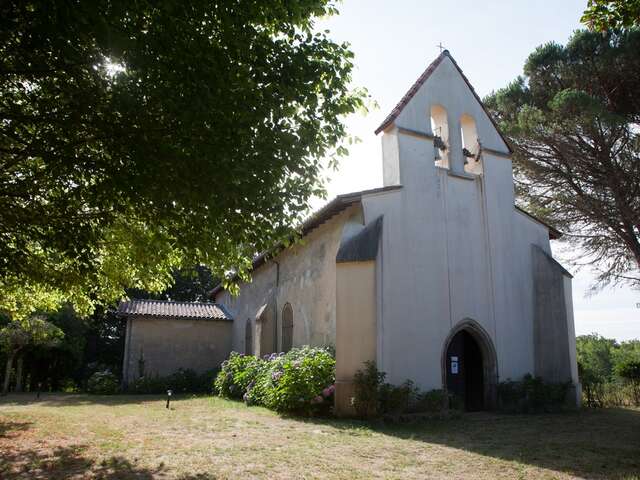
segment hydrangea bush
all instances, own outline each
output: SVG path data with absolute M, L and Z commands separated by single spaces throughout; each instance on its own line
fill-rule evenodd
M 221 369 L 214 382 L 214 389 L 220 396 L 238 399 L 243 398 L 250 384 L 255 380 L 260 364 L 260 359 L 250 355 L 240 354 L 236 352 L 232 352 L 229 358 L 222 363 Z
M 314 413 L 327 412 L 333 404 L 335 373 L 335 360 L 329 348 L 305 346 L 293 349 L 287 353 L 273 354 L 260 358 L 234 353 L 223 363 L 221 371 L 215 381 L 215 387 L 219 395 L 230 398 L 242 398 L 248 405 L 261 405 L 279 412 L 289 412 L 309 415 Z

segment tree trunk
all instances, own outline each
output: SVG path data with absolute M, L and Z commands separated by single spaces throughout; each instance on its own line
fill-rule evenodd
M 11 371 L 12 371 L 13 361 L 15 356 L 15 352 L 8 354 L 5 372 L 5 376 L 4 381 L 2 394 L 5 395 L 8 393 L 9 388 Z
M 22 392 L 23 369 L 23 365 L 24 355 L 20 355 L 17 360 L 16 369 L 16 379 L 15 392 Z

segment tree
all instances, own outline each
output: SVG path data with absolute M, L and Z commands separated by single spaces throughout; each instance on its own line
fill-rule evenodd
M 48 347 L 56 344 L 64 335 L 60 329 L 54 325 L 40 317 L 31 317 L 23 320 L 11 322 L 0 330 L 0 347 L 6 352 L 7 358 L 3 388 L 3 395 L 8 392 L 13 364 L 14 359 L 27 347 Z M 18 385 L 21 381 L 21 374 L 18 374 Z
M 617 375 L 626 381 L 631 386 L 633 394 L 633 400 L 635 405 L 640 405 L 640 359 L 627 359 L 616 365 L 615 370 Z
M 619 346 L 615 340 L 605 338 L 593 333 L 592 335 L 577 336 L 576 343 L 577 357 L 579 376 L 586 399 L 588 407 L 603 407 L 606 401 L 605 394 L 605 390 L 608 383 L 612 381 L 613 367 L 612 352 Z
M 272 1 L 238 0 L 225 2 L 168 0 L 163 2 L 114 0 L 79 2 L 72 0 L 11 0 L 0 3 L 0 284 L 0 306 L 15 318 L 62 301 L 72 302 L 79 311 L 89 312 L 95 303 L 115 300 L 127 287 L 161 292 L 170 282 L 173 269 L 204 263 L 219 277 L 232 268 L 245 278 L 253 255 L 290 236 L 292 227 L 306 214 L 310 197 L 324 192 L 320 174 L 323 160 L 345 154 L 345 116 L 363 107 L 363 93 L 349 90 L 353 56 L 346 45 L 333 43 L 325 33 L 314 33 L 314 19 L 336 13 L 332 0 Z
M 524 74 L 506 87 L 488 96 L 486 103 L 511 141 L 514 151 L 516 185 L 519 201 L 550 223 L 568 232 L 567 238 L 583 248 L 584 257 L 580 263 L 593 265 L 599 273 L 596 287 L 612 282 L 629 282 L 637 287 L 640 283 L 640 128 L 640 29 L 632 29 L 619 33 L 576 32 L 566 46 L 550 43 L 540 46 L 530 55 L 525 64 Z
M 589 0 L 587 8 L 582 16 L 581 21 L 595 30 L 603 32 L 608 30 L 628 28 L 634 26 L 640 26 L 640 0 Z
M 208 300 L 210 292 L 220 281 L 213 276 L 210 269 L 203 265 L 198 265 L 188 268 L 176 269 L 172 274 L 172 284 L 168 288 L 161 292 L 153 292 L 137 290 L 129 290 L 127 293 L 129 298 L 142 299 L 152 299 L 178 301 L 184 301 L 199 302 Z

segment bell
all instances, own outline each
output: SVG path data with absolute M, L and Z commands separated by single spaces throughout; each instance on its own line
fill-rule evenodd
M 440 153 L 440 149 L 438 147 L 434 147 L 435 155 L 435 160 L 437 161 L 442 159 L 442 157 Z

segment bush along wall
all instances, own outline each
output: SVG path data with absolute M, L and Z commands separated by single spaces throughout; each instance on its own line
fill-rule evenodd
M 540 378 L 527 374 L 519 381 L 506 380 L 498 385 L 498 402 L 500 410 L 509 413 L 548 413 L 561 411 L 568 408 L 567 397 L 572 384 L 571 382 L 561 383 L 551 383 L 545 382 Z
M 354 390 L 353 405 L 357 415 L 361 418 L 369 418 L 382 417 L 393 420 L 415 416 L 434 416 L 438 417 L 448 415 L 450 406 L 454 404 L 444 390 L 439 389 L 423 392 L 419 390 L 411 380 L 407 380 L 400 385 L 393 385 L 385 382 L 386 373 L 378 370 L 375 362 L 365 362 L 365 366 L 354 375 Z
M 120 389 L 118 378 L 108 370 L 94 372 L 89 378 L 87 384 L 87 389 L 88 393 L 100 395 L 110 395 L 118 393 Z
M 260 405 L 279 412 L 306 415 L 329 414 L 333 406 L 335 374 L 335 360 L 330 348 L 304 346 L 285 353 L 273 354 L 258 358 L 232 352 L 228 360 L 223 362 L 221 370 L 214 382 L 215 391 L 222 397 L 241 399 L 249 405 Z
M 212 384 L 217 375 L 220 370 L 211 370 L 200 374 L 191 369 L 180 369 L 172 374 L 165 376 L 152 375 L 144 376 L 135 380 L 128 388 L 128 393 L 143 394 L 164 394 L 170 389 L 175 393 L 212 393 Z

